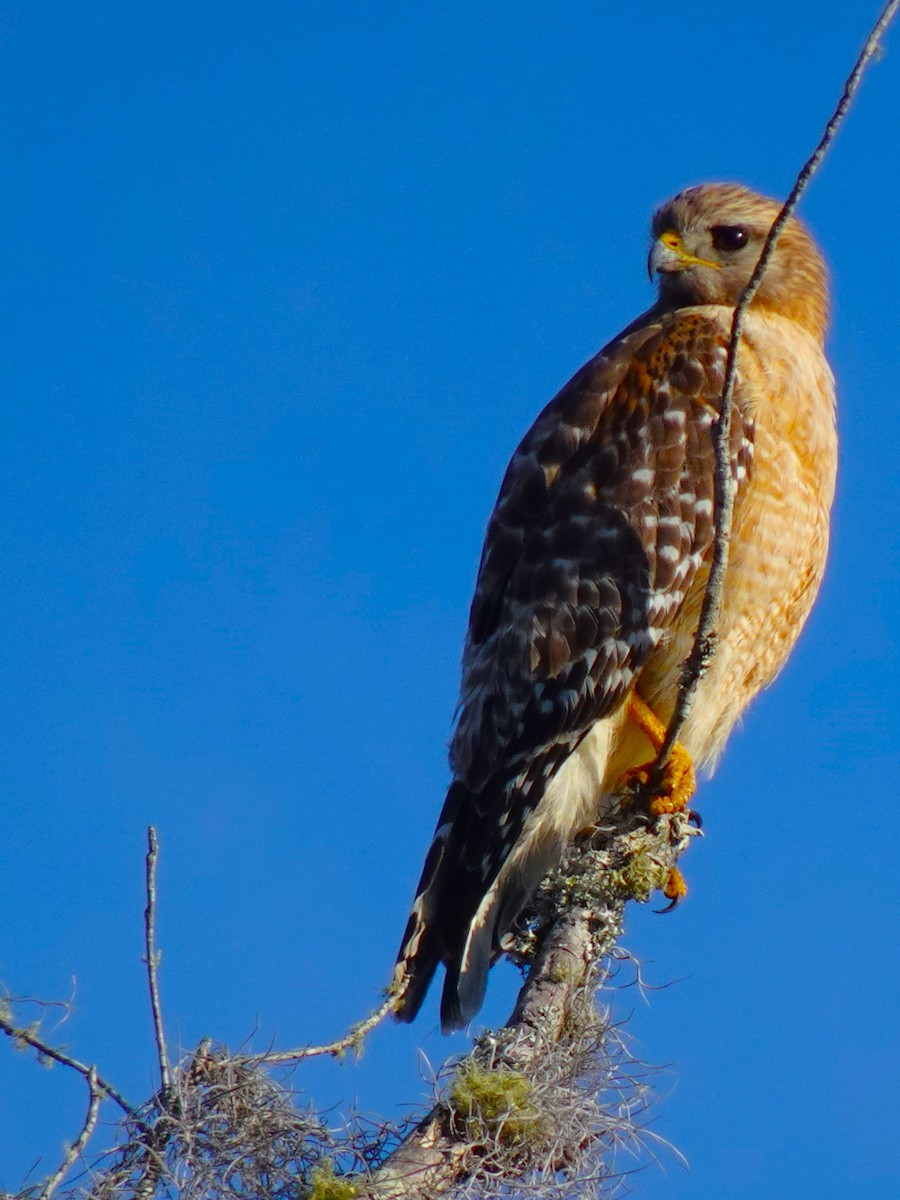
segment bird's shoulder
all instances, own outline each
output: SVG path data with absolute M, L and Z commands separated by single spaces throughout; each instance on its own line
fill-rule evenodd
M 452 752 L 455 771 L 475 788 L 506 758 L 581 732 L 617 705 L 678 608 L 712 538 L 713 455 L 710 430 L 722 390 L 727 352 L 727 320 L 717 313 L 698 309 L 656 314 L 632 325 L 585 365 L 543 411 L 513 457 L 487 530 L 464 653 L 461 707 Z M 732 434 L 738 455 L 747 456 L 747 431 L 738 413 Z
M 730 311 L 722 306 L 699 306 L 668 311 L 650 309 L 587 361 L 544 408 L 518 446 L 508 465 L 489 527 L 485 550 L 490 551 L 496 541 L 502 545 L 504 529 L 520 530 L 551 517 L 557 503 L 577 503 L 568 484 L 590 464 L 592 477 L 601 486 L 627 486 L 628 475 L 640 469 L 649 446 L 664 454 L 683 435 L 691 416 L 706 424 L 718 409 L 724 384 L 730 326 Z M 596 498 L 589 487 L 585 497 L 590 506 Z

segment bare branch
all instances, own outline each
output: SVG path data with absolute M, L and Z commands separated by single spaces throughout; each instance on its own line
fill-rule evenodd
M 374 1013 L 331 1044 L 236 1058 L 203 1043 L 192 1057 L 172 1068 L 165 1039 L 159 992 L 155 921 L 158 846 L 155 829 L 149 827 L 146 866 L 145 956 L 162 1087 L 137 1111 L 91 1067 L 48 1045 L 33 1028 L 18 1028 L 0 1011 L 0 1031 L 86 1078 L 90 1098 L 82 1130 L 42 1189 L 39 1200 L 50 1200 L 94 1132 L 102 1099 L 109 1096 L 125 1113 L 124 1141 L 87 1195 L 98 1200 L 150 1200 L 160 1189 L 193 1200 L 213 1194 L 228 1197 L 307 1194 L 376 1200 L 431 1200 L 443 1194 L 494 1200 L 531 1188 L 547 1200 L 596 1195 L 613 1178 L 612 1154 L 641 1144 L 649 1095 L 607 1014 L 598 1011 L 594 994 L 620 935 L 628 900 L 646 901 L 665 881 L 696 831 L 682 813 L 659 818 L 650 829 L 635 808 L 625 808 L 605 827 L 571 848 L 563 865 L 542 883 L 507 952 L 530 971 L 506 1027 L 480 1036 L 471 1054 L 451 1069 L 445 1094 L 403 1139 L 385 1126 L 368 1140 L 336 1137 L 318 1114 L 296 1111 L 287 1092 L 268 1078 L 264 1067 L 326 1055 L 341 1058 L 392 1010 L 398 998 L 390 995 Z M 900 0 L 890 0 L 870 33 L 820 141 L 802 170 L 770 231 L 753 275 L 733 314 L 720 415 L 713 428 L 715 460 L 715 535 L 712 566 L 692 651 L 684 665 L 678 699 L 656 767 L 662 768 L 685 722 L 698 682 L 714 652 L 734 500 L 728 457 L 737 357 L 745 318 L 784 226 L 829 148 Z
M 185 1200 L 202 1200 L 212 1194 L 231 1200 L 244 1196 L 309 1195 L 329 1200 L 433 1196 L 453 1190 L 458 1196 L 498 1200 L 518 1184 L 523 1191 L 539 1186 L 543 1200 L 565 1200 L 575 1183 L 585 1200 L 607 1189 L 619 1172 L 611 1163 L 618 1150 L 645 1154 L 643 1125 L 652 1097 L 650 1080 L 625 1045 L 621 1032 L 595 1004 L 595 989 L 619 935 L 628 898 L 649 899 L 694 832 L 683 816 L 663 817 L 651 831 L 635 810 L 575 846 L 560 871 L 544 881 L 509 950 L 516 961 L 532 967 L 507 1028 L 481 1036 L 473 1053 L 443 1076 L 447 1094 L 407 1136 L 386 1123 L 364 1123 L 354 1117 L 334 1130 L 320 1114 L 295 1107 L 289 1094 L 267 1076 L 269 1065 L 293 1061 L 285 1055 L 232 1056 L 206 1041 L 173 1069 L 170 1094 L 160 1091 L 140 1109 L 140 1122 L 126 1121 L 120 1146 L 83 1194 L 85 1200 L 152 1200 L 153 1196 L 177 1194 Z M 360 1033 L 356 1033 L 319 1051 L 352 1047 Z
M 0 1030 L 15 1041 L 29 1046 L 36 1050 L 39 1055 L 69 1068 L 82 1075 L 86 1079 L 90 1079 L 93 1072 L 98 1089 L 113 1101 L 131 1118 L 141 1123 L 136 1109 L 126 1101 L 117 1089 L 96 1072 L 95 1067 L 86 1065 L 46 1043 L 35 1034 L 33 1030 L 18 1027 L 0 1014 Z
M 161 954 L 156 949 L 155 940 L 156 884 L 156 871 L 158 855 L 158 842 L 155 828 L 151 826 L 147 829 L 148 847 L 146 858 L 146 906 L 144 915 L 145 933 L 145 961 L 147 968 L 150 999 L 163 1094 L 167 1094 L 171 1088 L 171 1068 L 165 1038 L 158 982 L 158 970 Z
M 715 460 L 714 513 L 715 534 L 711 567 L 692 649 L 683 666 L 677 701 L 655 764 L 656 774 L 660 774 L 687 720 L 698 684 L 715 651 L 716 627 L 720 613 L 730 546 L 730 534 L 734 503 L 734 486 L 729 459 L 730 435 L 738 351 L 747 310 L 755 296 L 783 229 L 796 208 L 801 196 L 826 155 L 859 87 L 865 69 L 879 48 L 881 39 L 900 6 L 900 0 L 889 0 L 869 34 L 844 87 L 841 97 L 815 149 L 798 174 L 789 195 L 771 228 L 753 273 L 739 300 L 733 315 L 720 414 L 711 428 Z
M 238 1200 L 307 1196 L 317 1174 L 335 1176 L 349 1172 L 366 1171 L 369 1163 L 384 1159 L 386 1141 L 397 1142 L 395 1129 L 352 1119 L 335 1131 L 323 1115 L 297 1105 L 291 1091 L 271 1078 L 265 1066 L 236 1058 L 206 1039 L 191 1055 L 172 1067 L 172 1095 L 165 1100 L 159 1092 L 141 1111 L 156 1132 L 154 1139 L 125 1126 L 123 1143 L 94 1174 L 92 1185 L 80 1193 L 80 1200 L 150 1200 L 154 1196 L 177 1196 L 182 1200 Z M 338 1195 L 349 1195 L 354 1189 L 346 1184 Z
M 519 932 L 512 954 L 518 961 L 534 960 L 507 1026 L 481 1038 L 472 1054 L 457 1067 L 457 1075 L 474 1067 L 537 1087 L 543 1075 L 565 1063 L 569 1073 L 563 1072 L 567 1102 L 585 1095 L 583 1080 L 591 1056 L 578 1048 L 592 1040 L 592 1054 L 609 1044 L 610 1027 L 597 1012 L 594 993 L 602 973 L 601 962 L 610 955 L 621 932 L 625 906 L 629 899 L 647 900 L 665 878 L 696 832 L 682 814 L 661 818 L 652 830 L 636 812 L 574 847 L 562 867 L 545 881 Z M 452 1189 L 479 1196 L 498 1193 L 541 1172 L 566 1171 L 568 1195 L 579 1167 L 595 1181 L 611 1173 L 597 1164 L 596 1145 L 639 1140 L 635 1103 L 627 1088 L 617 1081 L 624 1098 L 620 1105 L 601 1103 L 579 1139 L 558 1129 L 560 1102 L 535 1104 L 534 1111 L 552 1113 L 554 1154 L 548 1150 L 549 1130 L 532 1129 L 519 1140 L 509 1138 L 511 1119 L 474 1135 L 471 1121 L 460 1120 L 451 1099 L 438 1101 L 358 1193 L 379 1200 L 429 1200 Z M 595 1099 L 612 1089 L 608 1073 L 590 1094 Z M 543 1195 L 553 1195 L 553 1185 L 544 1177 Z
M 47 1180 L 39 1196 L 39 1200 L 49 1200 L 72 1166 L 82 1153 L 96 1126 L 103 1093 L 98 1080 L 95 1068 L 90 1067 L 87 1077 L 89 1092 L 89 1102 L 83 1126 L 76 1140 L 67 1148 L 63 1161 L 58 1168 Z
M 350 1050 L 359 1051 L 365 1037 L 392 1012 L 400 997 L 392 994 L 388 996 L 372 1014 L 355 1025 L 342 1037 L 330 1043 L 277 1052 L 268 1052 L 257 1055 L 242 1056 L 240 1061 L 247 1063 L 283 1064 L 300 1061 L 308 1058 L 328 1055 L 340 1059 Z

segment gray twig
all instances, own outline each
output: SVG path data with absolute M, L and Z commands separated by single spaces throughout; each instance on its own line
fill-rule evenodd
M 100 1104 L 103 1097 L 103 1091 L 100 1085 L 95 1068 L 91 1067 L 88 1072 L 87 1077 L 89 1092 L 89 1102 L 83 1126 L 75 1141 L 67 1148 L 62 1162 L 56 1171 L 47 1179 L 39 1196 L 39 1200 L 50 1200 L 54 1192 L 83 1151 L 94 1131 L 98 1117 Z
M 720 415 L 712 430 L 715 460 L 715 535 L 712 564 L 692 649 L 683 667 L 676 706 L 655 764 L 660 773 L 686 721 L 697 685 L 715 649 L 715 627 L 719 616 L 728 557 L 734 494 L 729 458 L 730 433 L 737 358 L 745 314 L 756 293 L 780 235 L 806 187 L 827 152 L 859 86 L 865 68 L 877 50 L 881 37 L 896 13 L 900 0 L 890 0 L 871 30 L 818 145 L 797 176 L 793 188 L 768 235 L 752 277 L 743 292 L 733 315 Z M 583 956 L 572 949 L 573 937 L 596 954 L 600 947 L 587 933 L 597 923 L 596 911 L 581 906 L 557 909 L 557 920 L 545 931 L 535 966 L 508 1026 L 513 1040 L 506 1052 L 507 1061 L 528 1066 L 547 1036 L 560 1036 L 554 1017 L 570 1003 L 574 978 L 582 988 L 586 980 L 582 969 L 571 969 Z M 445 1103 L 439 1105 L 421 1122 L 376 1175 L 368 1195 L 394 1198 L 431 1197 L 456 1185 L 466 1173 L 451 1113 Z M 604 913 L 609 949 L 620 928 L 622 902 Z M 561 951 L 570 965 L 559 972 L 556 958 Z M 684 838 L 672 850 L 671 866 L 686 843 Z M 550 963 L 549 974 L 541 968 Z
M 720 615 L 725 577 L 728 563 L 735 488 L 728 458 L 738 351 L 747 310 L 755 296 L 783 229 L 796 208 L 802 194 L 823 160 L 855 96 L 866 68 L 878 49 L 882 37 L 897 11 L 900 0 L 889 0 L 869 34 L 844 87 L 841 97 L 815 149 L 798 174 L 789 195 L 770 230 L 753 273 L 740 298 L 733 315 L 720 413 L 712 428 L 715 465 L 714 486 L 714 512 L 715 534 L 712 561 L 692 650 L 683 665 L 676 704 L 655 764 L 656 775 L 661 772 L 687 720 L 698 684 L 715 651 L 715 629 Z
M 343 1036 L 330 1043 L 277 1052 L 265 1052 L 257 1055 L 241 1056 L 240 1061 L 245 1064 L 284 1064 L 325 1055 L 340 1059 L 349 1050 L 359 1050 L 365 1037 L 392 1012 L 398 1001 L 398 996 L 391 994 L 369 1016 L 356 1024 Z
M 352 1191 L 332 1193 L 382 1200 L 427 1200 L 456 1189 L 465 1196 L 508 1197 L 514 1185 L 550 1187 L 557 1176 L 561 1195 L 572 1194 L 573 1177 L 587 1167 L 595 1174 L 575 1180 L 584 1194 L 608 1177 L 589 1154 L 640 1136 L 641 1094 L 636 1097 L 606 1067 L 612 1060 L 597 1053 L 609 1031 L 593 1005 L 600 958 L 613 952 L 628 899 L 647 899 L 672 869 L 693 832 L 683 815 L 662 818 L 651 830 L 627 810 L 617 816 L 613 827 L 574 847 L 562 869 L 542 885 L 513 953 L 520 963 L 533 958 L 530 974 L 506 1029 L 484 1035 L 454 1076 L 491 1072 L 528 1086 L 509 1093 L 508 1109 L 495 1112 L 463 1105 L 454 1087 L 386 1158 L 367 1147 L 352 1150 L 365 1169 L 346 1181 Z M 139 1130 L 92 1195 L 150 1198 L 171 1163 L 196 1177 L 195 1195 L 207 1195 L 210 1179 L 224 1196 L 241 1171 L 255 1171 L 253 1186 L 240 1193 L 260 1195 L 276 1175 L 306 1188 L 318 1169 L 326 1183 L 342 1165 L 338 1154 L 326 1157 L 328 1130 L 319 1130 L 313 1117 L 288 1111 L 267 1084 L 257 1062 L 280 1063 L 324 1054 L 339 1056 L 351 1048 L 393 1008 L 395 996 L 342 1038 L 329 1044 L 250 1059 L 219 1057 L 202 1045 L 192 1061 L 172 1074 L 164 1036 L 157 979 L 159 956 L 155 946 L 155 876 L 158 850 L 154 828 L 148 829 L 146 933 L 146 959 L 162 1083 L 159 1093 L 140 1115 L 98 1073 L 0 1016 L 0 1031 L 85 1077 L 91 1095 L 82 1131 L 44 1187 L 40 1200 L 49 1200 L 94 1131 L 102 1097 L 113 1099 Z M 734 312 L 720 416 L 713 433 L 716 459 L 715 538 L 713 562 L 693 648 L 685 664 L 676 708 L 657 762 L 662 767 L 686 719 L 696 685 L 712 652 L 727 561 L 732 504 L 728 450 L 737 354 L 744 318 L 786 221 L 828 149 L 900 0 L 890 0 L 872 29 L 819 145 L 803 168 L 769 235 L 751 280 Z M 251 1162 L 242 1139 L 250 1121 L 259 1150 Z M 547 1107 L 539 1088 L 557 1088 L 558 1108 Z M 618 1093 L 610 1104 L 590 1107 L 609 1085 Z M 543 1112 L 561 1120 L 541 1123 Z
M 4 1017 L 0 1015 L 0 1030 L 15 1041 L 28 1045 L 44 1057 L 72 1069 L 88 1080 L 93 1074 L 100 1091 L 116 1103 L 125 1114 L 140 1124 L 144 1124 L 138 1114 L 136 1109 L 127 1102 L 116 1088 L 96 1073 L 95 1067 L 86 1065 L 46 1043 L 30 1030 L 18 1027 Z
M 171 1089 L 171 1071 L 164 1031 L 158 981 L 158 969 L 161 955 L 156 949 L 155 940 L 156 884 L 156 870 L 158 855 L 158 842 L 155 828 L 151 826 L 147 829 L 148 849 L 146 857 L 146 906 L 144 915 L 145 933 L 145 962 L 147 966 L 149 992 L 163 1093 L 168 1094 Z

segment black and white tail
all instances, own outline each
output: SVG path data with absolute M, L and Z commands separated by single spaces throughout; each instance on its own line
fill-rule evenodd
M 393 987 L 399 998 L 394 1016 L 405 1023 L 415 1019 L 439 963 L 445 964 L 446 974 L 441 1005 L 441 1025 L 445 1032 L 464 1027 L 478 1013 L 484 998 L 489 970 L 500 950 L 500 942 L 546 871 L 557 862 L 563 846 L 551 838 L 542 840 L 529 836 L 528 820 L 539 805 L 551 776 L 572 747 L 559 744 L 512 773 L 497 776 L 478 792 L 470 791 L 459 779 L 452 782 L 427 856 L 395 968 Z

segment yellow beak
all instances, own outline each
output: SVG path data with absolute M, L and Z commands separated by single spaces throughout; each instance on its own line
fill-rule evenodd
M 667 230 L 658 237 L 652 246 L 648 262 L 648 270 L 651 280 L 657 274 L 675 273 L 696 265 L 719 269 L 722 264 L 690 254 L 685 248 L 680 234 L 674 230 Z

